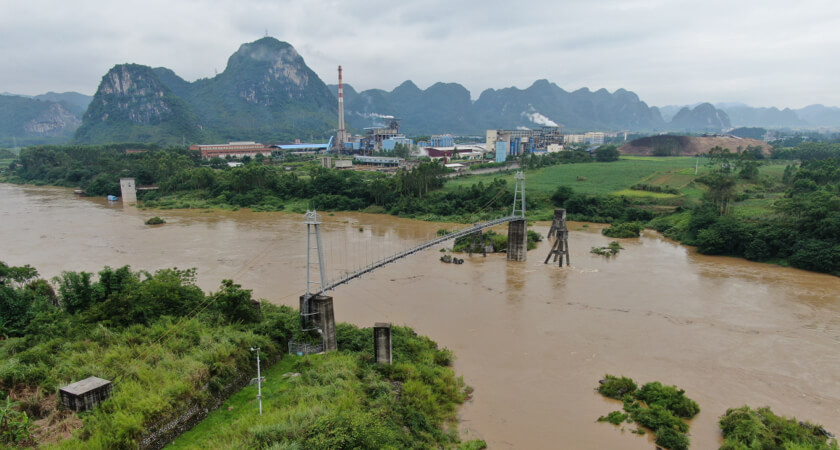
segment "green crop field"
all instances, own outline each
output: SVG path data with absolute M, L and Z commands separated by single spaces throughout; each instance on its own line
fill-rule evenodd
M 688 198 L 699 198 L 703 190 L 691 184 L 695 179 L 695 166 L 699 177 L 710 171 L 705 159 L 698 160 L 693 157 L 641 157 L 623 156 L 619 161 L 570 164 L 564 164 L 526 171 L 526 192 L 550 194 L 560 185 L 570 186 L 577 192 L 592 194 L 610 194 L 654 198 L 670 198 L 676 195 L 638 191 L 630 191 L 630 187 L 639 183 L 680 189 Z M 513 174 L 487 174 L 454 179 L 446 183 L 444 190 L 454 190 L 461 186 L 468 186 L 482 181 L 486 184 L 499 176 L 513 185 Z M 780 179 L 788 162 L 784 161 L 769 161 L 760 167 L 760 174 Z
M 577 192 L 596 194 L 609 194 L 625 190 L 638 183 L 644 183 L 681 188 L 693 180 L 696 159 L 691 157 L 662 157 L 658 158 L 632 157 L 622 157 L 619 161 L 556 165 L 526 172 L 526 191 L 531 192 L 551 194 L 560 184 L 570 186 Z M 481 181 L 488 183 L 499 175 L 489 174 L 456 179 L 447 183 L 445 189 L 453 190 L 462 185 L 471 185 Z M 700 161 L 699 174 L 701 175 L 709 170 Z M 514 175 L 502 176 L 512 184 Z

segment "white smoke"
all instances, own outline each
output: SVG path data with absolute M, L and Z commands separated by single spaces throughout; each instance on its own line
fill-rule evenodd
M 384 115 L 376 113 L 368 113 L 363 115 L 366 116 L 364 117 L 370 118 L 391 119 L 396 118 L 392 115 Z
M 528 118 L 532 122 L 536 124 L 545 126 L 558 127 L 559 125 L 547 117 L 538 112 L 535 111 L 530 113 L 522 112 L 522 115 Z
M 515 129 L 523 131 L 529 131 L 530 129 L 530 128 L 522 126 L 519 126 Z

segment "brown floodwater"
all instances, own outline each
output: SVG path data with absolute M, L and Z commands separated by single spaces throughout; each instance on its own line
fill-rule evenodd
M 439 249 L 431 249 L 382 268 L 333 291 L 336 319 L 364 326 L 383 321 L 410 326 L 456 352 L 455 369 L 476 391 L 460 412 L 461 428 L 466 438 L 483 438 L 493 448 L 652 449 L 652 436 L 639 436 L 595 419 L 622 406 L 593 392 L 604 373 L 623 374 L 643 383 L 656 380 L 682 387 L 703 409 L 690 425 L 693 448 L 716 448 L 721 440 L 716 420 L 731 406 L 771 406 L 775 412 L 823 424 L 830 431 L 840 433 L 840 278 L 732 258 L 704 256 L 649 231 L 640 238 L 620 240 L 625 249 L 613 259 L 589 254 L 590 247 L 608 244 L 598 225 L 570 224 L 571 268 L 542 264 L 548 249 L 547 242 L 528 254 L 528 262 L 506 262 L 504 255 L 474 256 L 459 266 L 439 262 Z M 46 278 L 71 270 L 99 271 L 103 266 L 131 265 L 135 270 L 197 267 L 199 285 L 206 290 L 217 289 L 222 279 L 231 278 L 271 302 L 294 305 L 305 288 L 306 228 L 298 214 L 239 211 L 143 211 L 98 199 L 77 198 L 68 189 L 0 185 L 0 260 L 13 265 L 31 264 Z M 381 215 L 337 214 L 323 216 L 325 255 L 330 279 L 360 263 L 369 262 L 433 236 L 439 228 L 455 229 L 457 225 L 420 222 Z M 142 223 L 157 214 L 168 222 L 155 228 Z M 549 224 L 540 222 L 534 228 L 545 236 Z

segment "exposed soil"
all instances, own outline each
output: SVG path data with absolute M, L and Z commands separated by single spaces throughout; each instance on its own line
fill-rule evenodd
M 711 136 L 705 137 L 661 135 L 642 138 L 629 142 L 620 147 L 619 151 L 624 155 L 651 156 L 692 156 L 706 153 L 712 148 L 718 146 L 734 152 L 740 147 L 745 148 L 749 146 L 760 147 L 767 155 L 773 147 L 765 142 L 753 139 L 730 136 Z

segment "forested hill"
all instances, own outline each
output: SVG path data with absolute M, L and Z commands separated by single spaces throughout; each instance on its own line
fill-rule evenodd
M 129 64 L 115 66 L 104 77 L 75 137 L 78 143 L 137 142 L 168 144 L 177 143 L 219 142 L 237 140 L 280 141 L 302 136 L 325 137 L 337 124 L 336 101 L 323 81 L 313 72 L 290 44 L 268 37 L 241 46 L 229 59 L 225 71 L 212 78 L 187 82 L 168 69 Z
M 548 125 L 559 125 L 570 130 L 660 130 L 668 127 L 657 109 L 649 106 L 634 93 L 621 89 L 611 93 L 603 89 L 593 92 L 585 88 L 569 92 L 546 80 L 538 80 L 526 89 L 509 88 L 485 90 L 474 103 L 471 99 L 471 93 L 459 83 L 436 83 L 424 90 L 407 80 L 390 92 L 374 89 L 358 92 L 349 85 L 344 85 L 346 121 L 353 127 L 360 129 L 380 123 L 382 115 L 392 115 L 402 119 L 403 130 L 409 134 L 426 134 L 445 133 L 482 135 L 487 129 L 524 127 L 533 128 Z M 337 93 L 337 85 L 330 85 L 333 93 Z
M 8 147 L 67 142 L 81 122 L 83 110 L 76 105 L 63 101 L 51 101 L 47 99 L 42 99 L 11 95 L 0 95 L 0 147 Z

